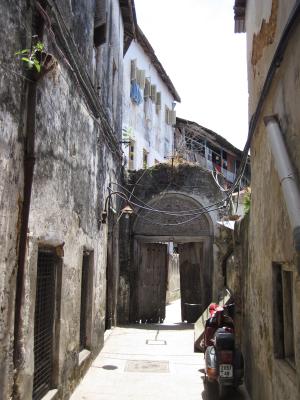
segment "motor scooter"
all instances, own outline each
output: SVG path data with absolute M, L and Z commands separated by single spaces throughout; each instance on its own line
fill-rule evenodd
M 227 394 L 230 389 L 236 388 L 243 383 L 244 367 L 243 357 L 241 351 L 236 348 L 235 341 L 234 325 L 233 318 L 229 315 L 233 313 L 234 304 L 222 306 L 212 303 L 209 308 L 210 317 L 206 322 L 204 334 L 205 366 L 205 382 L 207 390 L 217 392 L 220 398 Z

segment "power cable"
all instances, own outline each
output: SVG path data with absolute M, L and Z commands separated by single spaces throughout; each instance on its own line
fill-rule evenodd
M 162 226 L 176 226 L 185 224 L 195 220 L 199 218 L 201 215 L 224 208 L 225 207 L 217 207 L 211 210 L 208 210 L 204 212 L 200 213 L 196 216 L 187 220 L 181 222 L 175 223 L 160 223 L 153 221 L 153 219 L 148 218 L 142 215 L 137 215 L 137 218 L 141 218 L 146 220 L 150 222 L 152 224 Z
M 129 202 L 141 208 L 147 209 L 147 210 L 155 212 L 158 212 L 171 215 L 175 215 L 179 217 L 181 216 L 188 215 L 195 215 L 198 213 L 196 212 L 201 212 L 202 210 L 217 206 L 228 202 L 229 198 L 229 196 L 219 201 L 220 202 L 213 203 L 205 207 L 198 208 L 190 210 L 183 210 L 176 212 L 171 212 L 167 210 L 156 209 L 147 203 L 146 203 L 134 195 L 132 195 L 136 200 L 140 202 L 143 206 L 137 203 L 135 203 L 131 201 Z M 111 183 L 114 184 L 120 187 L 124 190 L 130 193 L 130 192 L 127 188 L 122 185 L 115 182 Z

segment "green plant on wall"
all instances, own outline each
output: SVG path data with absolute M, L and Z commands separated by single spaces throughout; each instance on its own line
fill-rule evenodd
M 44 49 L 44 45 L 43 43 L 38 41 L 32 48 L 33 49 L 26 49 L 20 50 L 15 53 L 15 55 L 20 56 L 22 61 L 27 65 L 28 69 L 36 68 L 34 69 L 38 72 L 40 72 L 42 67 L 41 62 L 41 53 L 42 53 Z

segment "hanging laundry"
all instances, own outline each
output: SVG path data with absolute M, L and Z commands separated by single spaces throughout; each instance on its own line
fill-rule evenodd
M 133 102 L 134 102 L 139 105 L 140 104 L 142 103 L 143 99 L 139 86 L 136 81 L 132 81 L 131 86 L 130 96 Z

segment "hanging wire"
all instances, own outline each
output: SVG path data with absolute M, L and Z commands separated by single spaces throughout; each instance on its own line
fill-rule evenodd
M 157 209 L 146 203 L 134 195 L 131 195 L 140 203 L 136 203 L 131 200 L 130 203 L 140 208 L 159 213 L 181 217 L 183 216 L 187 216 L 196 215 L 204 210 L 209 209 L 216 206 L 221 205 L 228 202 L 229 200 L 229 196 L 217 202 L 211 204 L 205 207 L 201 207 L 190 210 L 178 210 L 177 212 L 173 212 L 166 210 L 161 209 Z M 130 192 L 127 188 L 122 185 L 115 182 L 111 183 L 114 184 L 120 187 L 124 190 L 130 193 Z

